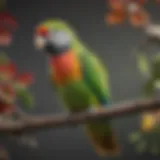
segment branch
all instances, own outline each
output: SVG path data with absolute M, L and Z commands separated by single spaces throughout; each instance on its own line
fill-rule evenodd
M 98 111 L 90 113 L 86 112 L 84 113 L 74 114 L 69 116 L 67 115 L 57 115 L 37 116 L 28 116 L 28 118 L 24 121 L 5 121 L 5 123 L 0 122 L 0 133 L 11 133 L 32 132 L 38 129 L 56 128 L 61 127 L 76 125 L 86 123 L 100 119 L 105 118 L 110 118 L 108 119 L 116 118 L 124 116 L 128 116 L 131 114 L 139 113 L 143 111 L 156 109 L 160 108 L 160 100 L 140 100 L 138 101 L 128 102 L 107 107 L 110 109 L 105 109 L 102 111 Z

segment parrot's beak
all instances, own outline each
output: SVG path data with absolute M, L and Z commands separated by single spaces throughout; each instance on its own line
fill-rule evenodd
M 39 50 L 44 49 L 46 44 L 46 40 L 43 38 L 39 36 L 36 36 L 34 39 L 34 44 L 35 48 Z

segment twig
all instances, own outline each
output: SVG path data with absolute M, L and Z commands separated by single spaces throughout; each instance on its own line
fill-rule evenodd
M 74 114 L 69 116 L 67 115 L 62 115 L 42 116 L 38 115 L 33 116 L 29 116 L 25 122 L 23 121 L 11 121 L 0 123 L 0 133 L 11 133 L 28 132 L 32 132 L 38 129 L 56 128 L 68 126 L 81 124 L 91 122 L 95 123 L 93 121 L 104 118 L 108 118 L 110 119 L 125 116 L 127 116 L 131 114 L 139 113 L 146 110 L 151 110 L 160 108 L 160 100 L 138 100 L 140 101 L 135 101 L 122 104 L 118 104 L 113 106 L 109 106 L 108 109 L 106 109 L 102 111 L 98 111 L 90 113 L 86 112 L 84 113 Z

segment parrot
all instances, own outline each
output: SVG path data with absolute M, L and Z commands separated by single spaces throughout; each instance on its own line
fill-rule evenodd
M 94 111 L 103 110 L 105 106 L 111 103 L 110 101 L 111 99 L 108 81 L 108 76 L 107 71 L 101 61 L 82 43 L 80 39 L 76 33 L 72 28 L 66 21 L 59 19 L 52 19 L 50 20 L 45 20 L 36 26 L 34 35 L 33 40 L 35 48 L 40 52 L 43 51 L 48 58 L 48 68 L 51 85 L 55 87 L 56 91 L 61 98 L 64 104 L 65 108 L 69 115 L 73 113 L 77 113 L 86 111 L 90 112 Z M 116 137 L 109 121 L 110 120 L 100 120 L 95 123 L 87 123 L 84 127 L 87 135 L 88 135 L 90 142 L 95 149 L 96 153 L 101 156 L 116 155 L 120 153 L 120 148 L 117 142 Z

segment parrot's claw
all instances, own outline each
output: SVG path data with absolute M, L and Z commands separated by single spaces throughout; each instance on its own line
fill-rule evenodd
M 94 113 L 98 111 L 102 110 L 102 108 L 99 108 L 95 106 L 93 106 L 87 109 L 89 110 L 86 110 L 90 113 Z

